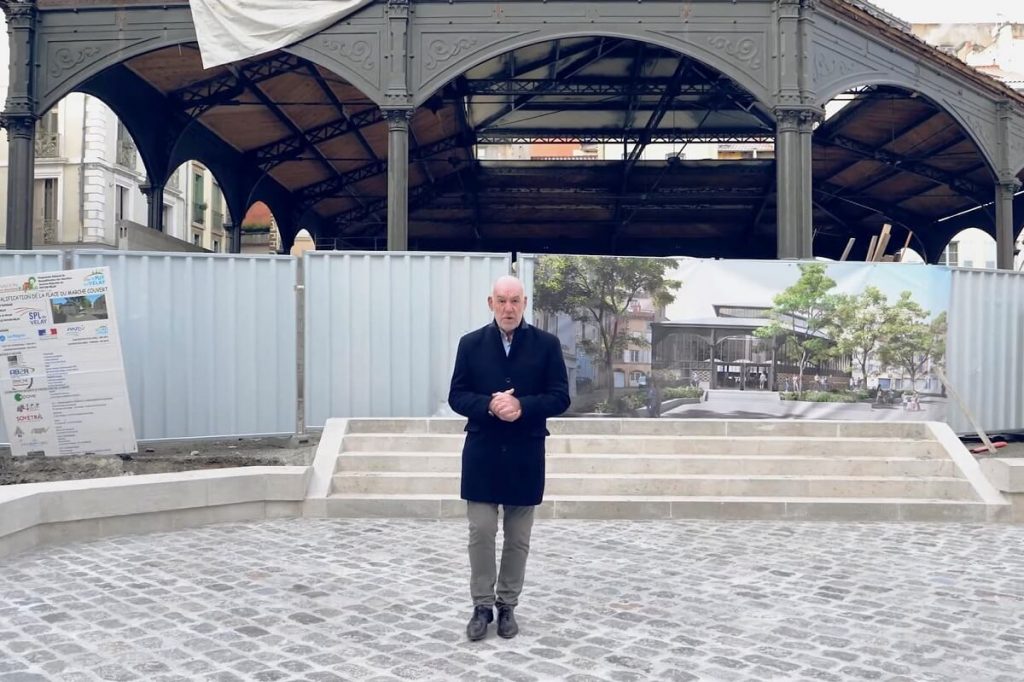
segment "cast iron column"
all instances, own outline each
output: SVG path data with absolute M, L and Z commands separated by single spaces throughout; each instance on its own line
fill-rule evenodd
M 150 180 L 140 186 L 140 191 L 146 196 L 148 203 L 148 214 L 147 223 L 150 228 L 162 232 L 166 229 L 163 223 L 163 211 L 164 185 Z
M 413 110 L 406 108 L 385 110 L 389 132 L 388 155 L 388 196 L 387 229 L 388 238 L 387 247 L 389 251 L 408 251 L 408 202 L 409 180 L 408 176 L 409 156 L 409 124 Z
M 806 259 L 813 257 L 812 234 L 812 162 L 811 145 L 814 126 L 821 118 L 820 112 L 812 108 L 802 107 L 778 107 L 775 112 L 777 119 L 776 153 L 777 193 L 777 259 Z
M 10 249 L 27 250 L 32 248 L 32 219 L 35 153 L 34 147 L 36 114 L 32 79 L 34 30 L 36 17 L 35 0 L 12 0 L 4 5 L 7 16 L 10 56 L 10 85 L 2 122 L 7 131 L 9 148 L 8 157 L 7 220 L 6 248 Z
M 997 253 L 997 269 L 1012 270 L 1014 266 L 1014 239 L 1017 226 L 1014 223 L 1013 206 L 1015 193 L 1020 189 L 1020 182 L 1015 179 L 1000 182 L 996 185 L 995 198 L 995 206 Z

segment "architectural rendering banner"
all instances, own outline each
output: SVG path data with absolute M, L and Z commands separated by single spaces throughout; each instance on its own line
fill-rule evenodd
M 913 264 L 698 260 L 544 255 L 520 257 L 528 295 L 532 294 L 532 322 L 560 336 L 569 370 L 573 414 L 676 418 L 774 418 L 945 421 L 947 399 L 934 370 L 944 364 L 951 274 L 944 268 Z
M 14 456 L 32 455 L 41 456 L 135 453 L 137 449 L 111 289 L 109 267 L 0 278 L 0 360 L 3 364 L 1 412 Z

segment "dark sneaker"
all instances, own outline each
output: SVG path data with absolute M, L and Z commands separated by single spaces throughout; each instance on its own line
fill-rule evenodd
M 507 605 L 498 605 L 498 617 L 497 634 L 501 637 L 506 639 L 515 637 L 518 633 L 518 626 L 513 613 L 514 607 Z
M 472 641 L 482 640 L 486 635 L 489 623 L 494 619 L 492 606 L 475 606 L 472 616 L 467 625 L 466 631 L 468 639 Z

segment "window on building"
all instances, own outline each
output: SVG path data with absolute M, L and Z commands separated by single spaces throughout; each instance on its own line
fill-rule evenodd
M 628 361 L 634 363 L 641 362 L 641 350 L 628 350 Z
M 44 221 L 51 222 L 57 220 L 58 180 L 55 178 L 48 178 L 43 181 L 43 217 Z
M 162 208 L 162 214 L 163 232 L 170 234 L 173 232 L 172 207 L 165 203 Z
M 950 266 L 956 266 L 959 264 L 958 241 L 951 241 L 944 251 L 940 260 L 940 264 Z
M 57 108 L 55 107 L 42 116 L 37 122 L 37 132 L 55 134 L 59 132 L 59 114 Z
M 212 251 L 216 253 L 220 253 L 220 241 L 215 239 L 212 243 Z
M 963 267 L 968 268 L 973 268 L 974 266 L 973 260 L 969 259 L 965 259 L 963 262 Z
M 58 111 L 54 107 L 36 122 L 35 152 L 38 158 L 55 158 L 59 156 L 59 122 Z
M 205 224 L 205 212 L 208 206 L 205 202 L 204 181 L 203 174 L 199 172 L 194 172 L 192 184 L 193 186 L 193 215 L 192 219 L 194 223 L 201 224 Z
M 116 164 L 132 170 L 136 169 L 137 150 L 134 142 L 129 132 L 122 122 L 118 119 L 117 123 L 116 144 Z
M 201 242 L 201 234 L 199 233 L 193 233 L 193 245 L 198 246 L 200 246 Z
M 212 186 L 211 206 L 212 216 L 211 227 L 218 230 L 223 228 L 224 221 L 222 193 L 218 184 L 214 182 Z
M 119 222 L 126 219 L 129 214 L 129 205 L 128 188 L 120 185 L 116 185 L 115 190 L 116 194 L 115 199 L 115 220 Z
M 57 233 L 59 212 L 58 202 L 59 198 L 59 180 L 55 178 L 42 178 L 34 181 L 33 186 L 34 203 L 33 212 L 33 239 L 40 244 L 50 244 L 57 243 L 58 239 Z

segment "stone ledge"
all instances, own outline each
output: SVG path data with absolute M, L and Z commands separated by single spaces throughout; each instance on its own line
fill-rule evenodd
M 0 557 L 41 544 L 78 541 L 119 534 L 179 529 L 211 523 L 301 515 L 310 467 L 242 467 L 235 468 L 5 486 L 0 489 Z
M 1024 493 L 1024 459 L 996 458 L 980 459 L 980 465 L 982 470 L 996 488 L 1006 493 Z

